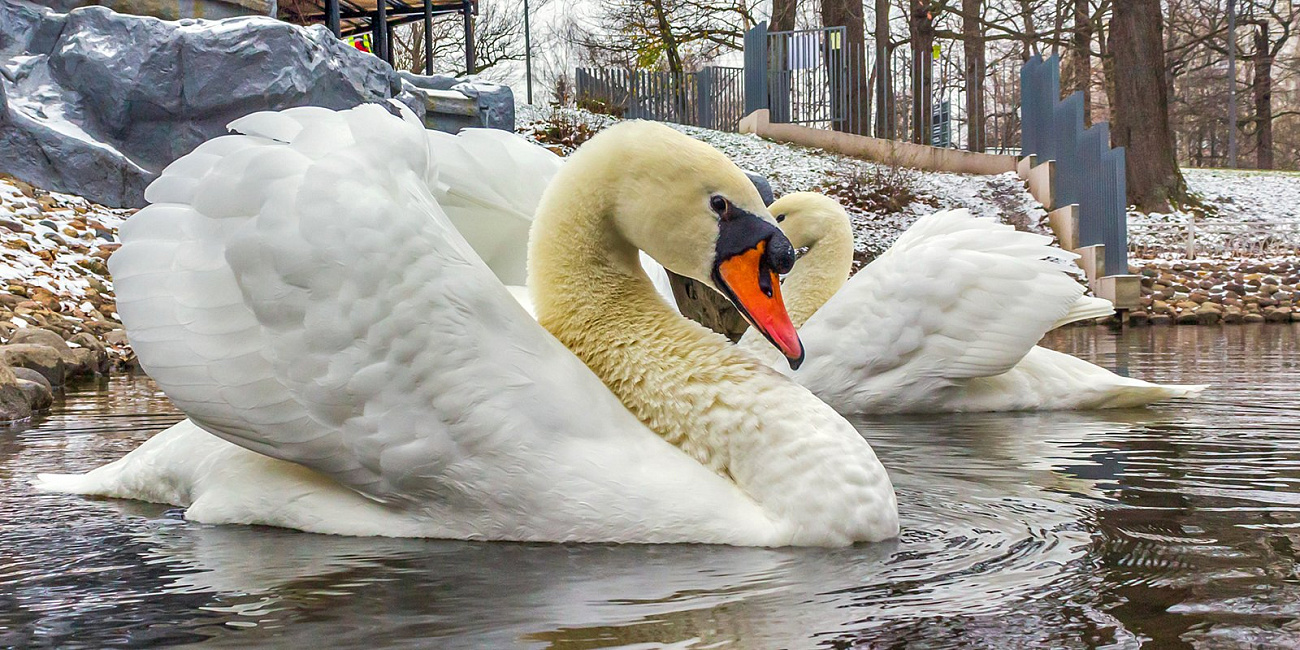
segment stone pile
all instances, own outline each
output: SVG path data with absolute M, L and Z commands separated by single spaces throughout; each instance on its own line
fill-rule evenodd
M 131 363 L 134 358 L 117 315 L 111 280 L 108 275 L 107 260 L 118 247 L 117 228 L 131 211 L 105 208 L 76 197 L 43 191 L 15 179 L 0 176 L 0 423 L 22 420 L 50 404 L 52 392 L 79 378 L 101 376 Z
M 1141 308 L 1129 314 L 1129 323 L 1135 325 L 1200 324 L 1204 325 L 1273 322 L 1280 323 L 1300 321 L 1300 260 L 1182 261 L 1143 261 L 1143 266 L 1130 267 L 1131 272 L 1142 276 Z

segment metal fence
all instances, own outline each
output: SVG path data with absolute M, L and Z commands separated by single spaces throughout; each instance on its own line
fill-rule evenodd
M 743 69 L 734 67 L 710 66 L 694 72 L 675 74 L 665 71 L 653 71 L 610 68 L 578 68 L 575 77 L 576 100 L 581 107 L 630 119 L 646 119 L 692 125 L 719 130 L 735 131 L 744 112 Z
M 995 70 L 988 74 L 980 112 L 977 128 L 967 128 L 972 118 L 962 61 L 952 48 L 936 48 L 937 56 L 914 57 L 910 49 L 897 47 L 876 51 L 869 42 L 849 39 L 844 27 L 770 32 L 764 22 L 747 31 L 744 40 L 746 112 L 767 108 L 772 121 L 793 123 L 889 139 L 1000 153 L 1019 153 L 1018 90 L 1005 82 L 1016 74 Z M 929 80 L 928 86 L 914 83 L 917 79 Z
M 1037 156 L 1040 161 L 1056 160 L 1053 194 L 1054 208 L 1076 203 L 1079 207 L 1079 242 L 1081 246 L 1105 245 L 1105 267 L 1107 274 L 1127 274 L 1128 239 L 1127 234 L 1125 156 L 1123 148 L 1111 148 L 1108 126 L 1104 121 L 1085 129 L 1083 119 L 1083 95 L 1078 91 L 1061 101 L 1059 59 L 1056 55 L 1047 58 L 1033 57 L 1021 68 L 1021 88 L 1022 140 L 1025 154 Z
M 1207 221 L 1156 222 L 1128 223 L 1128 248 L 1132 257 L 1143 259 L 1166 258 L 1170 259 L 1215 258 L 1230 258 L 1234 259 L 1285 256 L 1300 257 L 1300 220 L 1286 220 L 1265 222 L 1237 220 L 1228 221 L 1215 219 Z

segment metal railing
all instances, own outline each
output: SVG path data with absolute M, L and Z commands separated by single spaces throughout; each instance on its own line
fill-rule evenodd
M 1171 259 L 1260 257 L 1293 256 L 1300 257 L 1300 220 L 1260 221 L 1227 221 L 1215 219 L 1207 221 L 1190 220 L 1174 222 L 1131 222 L 1127 225 L 1128 235 L 1128 250 L 1135 258 L 1146 259 L 1167 258 Z
M 1125 152 L 1123 148 L 1110 148 L 1109 126 L 1103 121 L 1085 129 L 1082 92 L 1076 92 L 1061 101 L 1059 59 L 1056 55 L 1047 58 L 1033 57 L 1021 68 L 1021 105 L 1023 154 L 1037 156 L 1039 162 L 1056 160 L 1052 196 L 1053 208 L 1074 204 L 1079 206 L 1079 246 L 1105 245 L 1105 269 L 1127 269 L 1128 239 L 1127 233 Z
M 720 130 L 735 131 L 744 112 L 743 69 L 733 67 L 711 66 L 700 70 L 676 75 L 670 72 L 609 68 L 578 68 L 575 75 L 576 100 L 581 107 L 630 119 L 646 119 L 698 126 Z
M 795 123 L 887 139 L 998 153 L 1017 153 L 1020 148 L 1016 93 L 1001 90 L 1016 73 L 997 69 L 987 76 L 980 117 L 975 128 L 968 128 L 971 119 L 963 65 L 957 56 L 941 47 L 939 56 L 915 57 L 907 47 L 886 50 L 883 67 L 872 43 L 849 39 L 844 27 L 769 32 L 764 22 L 746 32 L 744 43 L 746 112 L 767 108 L 773 122 Z M 930 79 L 929 101 L 916 99 L 916 78 Z M 1004 107 L 990 100 L 1002 96 Z

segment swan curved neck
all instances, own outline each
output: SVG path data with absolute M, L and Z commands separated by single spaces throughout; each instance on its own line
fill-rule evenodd
M 726 339 L 680 316 L 661 298 L 639 264 L 638 251 L 615 228 L 610 205 L 595 191 L 579 189 L 569 193 L 559 186 L 542 201 L 530 238 L 529 265 L 530 288 L 538 322 L 581 358 L 643 423 L 660 435 L 718 473 L 729 477 L 729 433 L 692 414 L 708 411 L 721 390 L 749 381 L 756 371 L 768 372 L 733 350 Z
M 796 327 L 800 327 L 846 283 L 852 268 L 853 242 L 851 232 L 846 228 L 832 231 L 811 245 L 782 283 L 782 290 L 789 315 Z

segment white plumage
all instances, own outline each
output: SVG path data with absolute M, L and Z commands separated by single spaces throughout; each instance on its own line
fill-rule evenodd
M 1138 406 L 1162 399 L 1196 394 L 1203 386 L 1163 386 L 1123 377 L 1075 357 L 1036 346 L 1046 331 L 1066 323 L 1109 315 L 1114 311 L 1109 301 L 1084 295 L 1084 288 L 1076 279 L 1075 255 L 1053 247 L 1050 239 L 986 219 L 973 218 L 966 210 L 942 211 L 921 218 L 885 252 L 844 283 L 848 268 L 820 270 L 816 266 L 829 263 L 827 246 L 851 246 L 848 219 L 838 204 L 824 196 L 802 193 L 785 196 L 772 206 L 772 212 L 786 215 L 782 225 L 796 246 L 813 246 L 782 287 L 789 303 L 796 306 L 805 292 L 821 291 L 830 298 L 806 308 L 814 312 L 800 328 L 808 359 L 796 373 L 785 368 L 761 338 L 748 333 L 742 344 L 789 374 L 842 413 L 1083 409 Z M 798 221 L 814 220 L 815 228 Z M 826 236 L 839 229 L 841 237 Z
M 187 506 L 188 518 L 211 523 L 269 524 L 325 533 L 514 540 L 838 545 L 897 533 L 896 507 L 885 471 L 853 428 L 802 389 L 770 373 L 755 376 L 782 403 L 774 407 L 743 394 L 712 412 L 742 423 L 776 407 L 787 414 L 747 436 L 791 436 L 785 422 L 820 423 L 834 453 L 794 456 L 754 474 L 780 472 L 798 486 L 801 474 L 835 475 L 825 463 L 848 462 L 859 481 L 820 497 L 819 521 L 769 498 L 761 486 L 740 484 L 704 466 L 639 422 L 588 367 L 520 308 L 501 281 L 522 281 L 516 225 L 527 226 L 526 213 L 500 210 L 551 179 L 484 177 L 488 157 L 518 155 L 509 151 L 457 159 L 448 140 L 372 105 L 341 112 L 310 108 L 255 114 L 231 124 L 240 134 L 211 140 L 167 168 L 146 194 L 151 203 L 122 228 L 123 247 L 111 259 L 121 315 L 143 366 L 190 419 L 158 435 L 122 459 L 81 476 L 41 476 L 43 489 L 158 501 Z M 457 195 L 457 173 L 496 183 L 500 228 L 472 222 L 486 194 Z M 488 153 L 496 135 L 479 132 L 451 140 Z M 454 220 L 487 255 L 491 270 L 453 225 Z M 716 173 L 738 188 L 740 171 L 719 167 Z M 670 401 L 676 386 L 652 387 Z

